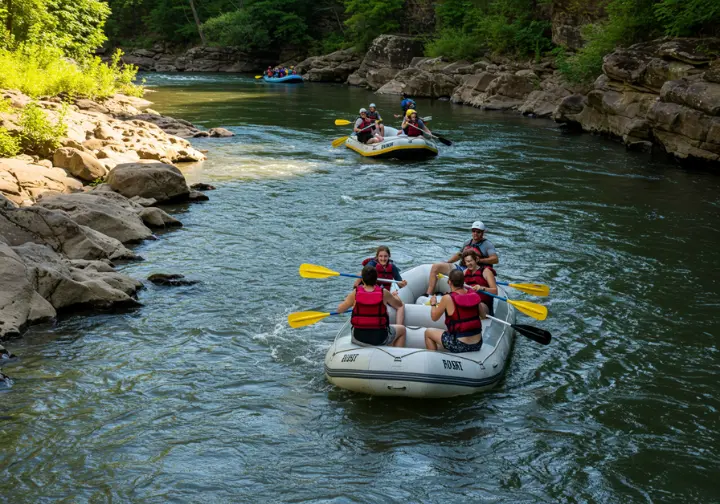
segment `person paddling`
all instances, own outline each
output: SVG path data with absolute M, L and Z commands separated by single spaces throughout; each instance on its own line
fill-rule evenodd
M 497 295 L 498 291 L 494 273 L 492 268 L 488 266 L 483 266 L 479 264 L 480 257 L 477 251 L 472 248 L 468 248 L 462 254 L 462 261 L 466 268 L 464 272 L 465 279 L 464 283 L 469 286 L 480 295 L 484 315 L 494 315 L 493 302 L 493 298 L 485 293 L 487 292 Z
M 422 136 L 423 132 L 431 135 L 432 134 L 423 121 L 417 117 L 417 112 L 413 109 L 409 109 L 406 114 L 401 127 L 404 134 L 410 137 Z
M 437 281 L 437 275 L 441 273 L 447 275 L 455 268 L 462 270 L 465 269 L 464 265 L 455 265 L 454 263 L 461 259 L 461 255 L 466 249 L 471 248 L 476 250 L 480 257 L 479 264 L 483 266 L 489 266 L 492 273 L 497 275 L 492 265 L 499 264 L 498 255 L 493 244 L 484 237 L 486 231 L 486 227 L 482 221 L 474 221 L 471 227 L 472 238 L 464 243 L 460 248 L 447 262 L 437 263 L 433 264 L 430 272 L 427 291 L 426 292 L 428 296 L 434 294 Z
M 368 110 L 367 115 L 371 120 L 375 121 L 377 130 L 380 136 L 384 138 L 385 134 L 385 131 L 382 117 L 377 110 L 375 104 L 371 103 Z
M 414 100 L 408 97 L 408 95 L 403 91 L 402 96 L 401 104 L 402 114 L 403 115 L 395 114 L 395 118 L 405 117 L 408 110 L 411 109 L 417 109 L 416 104 Z
M 449 276 L 451 292 L 443 296 L 439 302 L 433 297 L 431 301 L 431 317 L 433 321 L 438 321 L 445 313 L 446 332 L 439 329 L 425 329 L 425 344 L 427 349 L 433 351 L 441 351 L 445 350 L 452 353 L 462 353 L 479 351 L 482 345 L 482 325 L 481 318 L 486 318 L 482 311 L 480 297 L 475 291 L 464 288 L 465 275 L 459 270 L 453 270 Z
M 366 108 L 360 108 L 359 113 L 360 117 L 355 121 L 354 130 L 356 133 L 358 142 L 368 144 L 372 144 L 382 142 L 382 138 L 377 135 L 374 135 L 373 131 L 375 122 L 368 117 Z
M 351 319 L 352 333 L 352 343 L 361 346 L 386 346 L 405 347 L 406 328 L 400 325 L 390 325 L 386 304 L 398 309 L 403 306 L 403 302 L 395 295 L 377 285 L 378 272 L 376 268 L 366 265 L 362 271 L 362 284 L 356 287 L 337 308 L 339 314 L 353 307 Z
M 395 280 L 398 287 L 401 288 L 407 286 L 407 281 L 402 279 L 399 269 L 390 258 L 391 255 L 389 247 L 382 245 L 377 248 L 375 257 L 365 259 L 362 263 L 362 267 L 369 266 L 376 268 L 378 275 L 378 279 L 391 280 Z M 399 325 L 404 325 L 404 307 L 397 308 L 396 317 L 396 323 Z M 383 282 L 380 286 L 390 291 L 392 284 Z M 360 278 L 354 282 L 356 287 L 361 283 Z

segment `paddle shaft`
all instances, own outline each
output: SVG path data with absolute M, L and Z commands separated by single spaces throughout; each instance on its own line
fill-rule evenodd
M 349 274 L 343 273 L 339 273 L 339 276 L 343 276 L 345 277 L 361 279 L 362 277 L 359 275 Z M 377 279 L 377 282 L 390 284 L 398 282 L 397 280 L 379 279 Z

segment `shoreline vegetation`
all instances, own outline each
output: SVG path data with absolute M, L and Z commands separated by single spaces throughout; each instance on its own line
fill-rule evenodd
M 187 137 L 226 137 L 234 134 L 220 127 L 203 131 L 184 120 L 163 116 L 150 108 L 152 103 L 144 99 L 144 85 L 135 83 L 137 67 L 123 63 L 119 49 L 104 61 L 93 52 L 106 41 L 103 27 L 110 11 L 106 3 L 95 0 L 66 1 L 20 0 L 0 5 L 0 176 L 0 278 L 3 288 L 0 294 L 0 343 L 21 336 L 30 325 L 51 322 L 68 313 L 126 310 L 141 306 L 137 296 L 144 283 L 115 271 L 115 263 L 143 259 L 127 246 L 155 238 L 155 231 L 183 225 L 161 208 L 164 204 L 195 203 L 209 199 L 200 190 L 214 189 L 206 184 L 190 187 L 175 163 L 205 161 L 205 153 L 193 148 Z M 13 355 L 0 346 L 0 367 Z M 0 372 L 0 384 L 11 384 L 10 378 Z

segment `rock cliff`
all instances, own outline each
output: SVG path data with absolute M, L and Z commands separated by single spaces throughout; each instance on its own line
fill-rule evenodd
M 585 95 L 572 95 L 562 100 L 553 115 L 555 120 L 593 132 L 619 137 L 630 147 L 649 149 L 655 144 L 680 159 L 720 162 L 720 77 L 720 39 L 688 39 L 661 39 L 616 51 L 604 58 L 603 73 L 595 82 L 592 90 Z

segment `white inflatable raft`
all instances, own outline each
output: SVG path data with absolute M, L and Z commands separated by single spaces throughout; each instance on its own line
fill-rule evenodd
M 430 307 L 424 304 L 428 299 L 425 295 L 431 264 L 415 267 L 401 274 L 409 284 L 398 292 L 405 305 L 405 324 L 407 328 L 406 347 L 400 348 L 382 346 L 374 347 L 360 347 L 351 342 L 349 321 L 342 327 L 325 356 L 325 375 L 333 385 L 349 390 L 373 395 L 439 398 L 470 394 L 490 389 L 501 381 L 506 368 L 514 338 L 514 330 L 509 326 L 490 320 L 483 321 L 483 344 L 480 351 L 457 354 L 425 350 L 424 333 L 426 327 L 445 328 L 444 317 L 434 323 L 430 317 Z M 495 317 L 510 323 L 515 323 L 515 309 L 503 301 L 494 300 Z M 449 292 L 447 280 L 439 280 L 437 290 Z M 395 321 L 395 309 L 389 308 L 391 323 Z M 501 296 L 506 294 L 499 287 Z
M 385 126 L 385 137 L 383 143 L 369 144 L 364 144 L 358 141 L 355 135 L 350 136 L 345 143 L 346 147 L 366 157 L 381 158 L 412 159 L 423 159 L 439 155 L 436 141 L 431 137 L 410 137 L 406 136 L 396 129 L 391 127 Z

